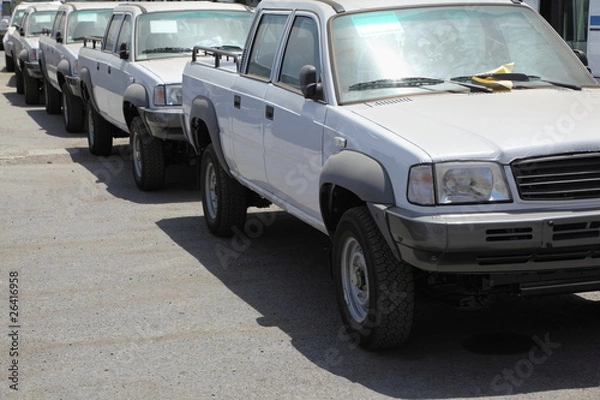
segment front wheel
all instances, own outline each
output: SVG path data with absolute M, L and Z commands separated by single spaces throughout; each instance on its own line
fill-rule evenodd
M 17 94 L 23 94 L 25 89 L 24 88 L 24 82 L 23 71 L 17 67 L 15 67 L 15 74 L 16 90 Z
M 14 72 L 15 70 L 14 64 L 13 57 L 8 55 L 9 54 L 5 53 L 5 63 L 7 72 Z
M 86 106 L 87 116 L 87 124 L 88 144 L 91 154 L 99 156 L 107 156 L 111 155 L 112 149 L 112 134 L 113 128 L 95 109 L 92 103 L 90 102 Z
M 337 300 L 344 324 L 348 332 L 361 347 L 372 350 L 399 347 L 408 337 L 412 326 L 414 309 L 414 287 L 412 266 L 396 259 L 367 208 L 361 206 L 350 209 L 343 214 L 335 233 L 333 243 L 333 275 Z
M 150 134 L 147 130 L 145 125 L 140 117 L 135 117 L 131 124 L 131 130 L 130 143 L 132 158 L 134 179 L 137 186 L 140 190 L 146 191 L 162 189 L 164 185 L 165 171 L 165 159 L 163 142 Z
M 241 231 L 246 220 L 247 206 L 245 188 L 238 182 L 227 174 L 219 162 L 214 148 L 211 143 L 205 150 L 202 157 L 200 177 L 201 177 L 201 186 L 203 210 L 207 226 L 212 233 L 218 236 L 230 236 L 234 233 L 233 228 L 238 227 Z
M 61 95 L 60 91 L 55 88 L 49 83 L 47 79 L 43 79 L 44 94 L 45 104 L 45 109 L 48 114 L 59 114 L 61 111 Z
M 62 86 L 62 94 L 61 99 L 63 120 L 66 130 L 71 133 L 81 132 L 84 131 L 84 119 L 85 109 L 84 104 L 81 98 L 74 95 L 71 90 L 69 84 L 65 82 Z
M 35 105 L 39 104 L 40 100 L 40 83 L 38 79 L 31 76 L 26 68 L 23 72 L 23 78 L 25 99 L 25 103 L 29 105 Z

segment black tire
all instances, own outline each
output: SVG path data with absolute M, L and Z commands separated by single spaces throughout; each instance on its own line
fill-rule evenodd
M 23 78 L 25 99 L 25 103 L 31 105 L 35 105 L 39 104 L 40 96 L 40 84 L 38 79 L 31 76 L 26 68 L 23 72 Z
M 246 220 L 247 207 L 246 196 L 246 190 L 240 183 L 228 175 L 219 162 L 212 143 L 205 150 L 202 157 L 201 166 L 201 191 L 204 216 L 207 225 L 209 229 L 214 235 L 224 237 L 233 235 L 235 227 L 242 231 Z
M 343 215 L 335 232 L 333 244 L 333 275 L 337 300 L 344 324 L 349 334 L 361 347 L 372 350 L 398 347 L 407 339 L 412 327 L 414 311 L 414 287 L 412 266 L 396 259 L 365 205 L 347 210 Z
M 130 144 L 132 160 L 132 166 L 135 183 L 139 189 L 145 191 L 158 190 L 164 188 L 165 170 L 165 163 L 164 146 L 162 140 L 153 137 L 147 130 L 145 125 L 140 117 L 135 117 L 131 124 Z
M 69 85 L 65 82 L 62 86 L 61 103 L 64 126 L 68 132 L 73 133 L 83 132 L 85 130 L 84 123 L 85 107 L 82 99 L 74 95 L 71 90 Z
M 62 106 L 61 105 L 61 92 L 55 88 L 49 83 L 47 79 L 43 79 L 45 105 L 45 109 L 48 114 L 60 114 Z
M 19 95 L 24 93 L 24 83 L 23 72 L 19 68 L 15 67 L 15 75 L 16 87 L 16 91 Z
M 87 132 L 89 149 L 92 154 L 98 156 L 110 156 L 112 151 L 112 146 L 113 138 L 112 136 L 113 128 L 96 110 L 90 101 L 85 107 L 87 115 Z
M 14 72 L 15 70 L 13 58 L 5 53 L 5 61 L 6 71 L 9 72 Z

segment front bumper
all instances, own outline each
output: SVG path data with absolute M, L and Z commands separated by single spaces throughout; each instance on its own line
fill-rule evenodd
M 185 139 L 181 125 L 181 117 L 182 113 L 181 109 L 164 109 L 158 110 L 148 109 L 144 109 L 142 113 L 142 117 L 152 136 L 167 140 L 176 140 L 183 141 Z
M 422 270 L 453 273 L 523 273 L 539 271 L 591 268 L 600 270 L 600 210 L 524 213 L 512 213 L 433 215 L 412 215 L 397 208 L 386 209 L 387 223 L 391 237 L 403 260 Z

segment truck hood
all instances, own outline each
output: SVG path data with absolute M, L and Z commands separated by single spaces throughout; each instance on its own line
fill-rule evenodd
M 585 89 L 580 91 L 558 88 L 539 88 L 490 93 L 449 93 L 417 96 L 351 106 L 353 112 L 398 135 L 417 146 L 432 158 L 422 162 L 467 159 L 493 160 L 506 163 L 518 158 L 541 156 L 552 154 L 600 150 L 600 89 Z
M 162 82 L 166 84 L 181 83 L 183 70 L 186 64 L 191 58 L 191 56 L 180 57 L 161 59 L 157 59 L 137 61 L 137 64 L 141 67 L 145 68 L 156 76 L 157 82 Z

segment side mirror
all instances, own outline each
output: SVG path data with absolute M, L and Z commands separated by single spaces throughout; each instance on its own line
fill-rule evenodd
M 19 29 L 18 30 L 20 35 L 23 36 L 25 35 L 24 30 L 24 28 L 23 27 L 19 27 Z
M 581 50 L 575 49 L 573 49 L 573 51 L 579 59 L 583 64 L 583 65 L 587 67 L 589 64 L 587 56 L 585 52 Z
M 302 93 L 305 98 L 311 99 L 316 101 L 322 99 L 322 84 L 318 82 L 317 69 L 312 65 L 306 65 L 301 68 L 299 78 L 300 88 Z
M 57 43 L 61 43 L 63 42 L 63 38 L 61 33 L 62 32 L 58 31 L 55 36 L 55 39 Z
M 127 47 L 127 43 L 124 42 L 120 44 L 119 49 L 119 55 L 120 59 L 127 60 L 129 57 L 129 52 Z

